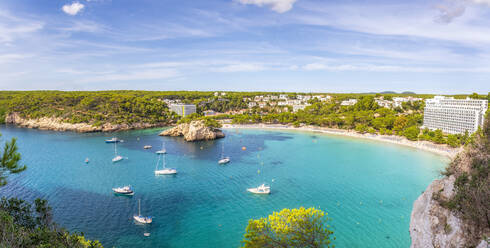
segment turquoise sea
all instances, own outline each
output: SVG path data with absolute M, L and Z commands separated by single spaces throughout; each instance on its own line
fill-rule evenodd
M 405 147 L 371 141 L 306 132 L 234 129 L 225 130 L 226 138 L 214 141 L 187 143 L 182 138 L 158 137 L 159 129 L 120 132 L 116 135 L 125 142 L 118 145 L 119 154 L 129 159 L 115 164 L 111 162 L 114 146 L 103 142 L 114 135 L 101 133 L 85 134 L 24 129 L 1 125 L 2 142 L 17 136 L 23 163 L 28 166 L 28 171 L 9 177 L 9 185 L 0 189 L 0 196 L 17 197 L 31 200 L 38 197 L 47 198 L 54 211 L 54 218 L 56 222 L 72 231 L 82 232 L 91 239 L 98 239 L 107 247 L 239 247 L 248 219 L 262 217 L 285 208 L 316 207 L 328 212 L 336 239 L 334 243 L 338 247 L 410 247 L 409 222 L 413 202 L 438 174 L 448 162 L 445 158 L 429 153 Z M 178 169 L 179 174 L 175 176 L 155 176 L 153 172 L 158 158 L 155 153 L 161 146 L 164 139 L 167 151 L 167 164 Z M 141 199 L 143 214 L 154 216 L 154 223 L 146 226 L 136 225 L 131 218 L 137 211 L 137 199 Z M 245 188 L 257 186 L 264 182 L 271 183 L 272 195 L 259 196 L 247 193 Z M 114 196 L 110 188 L 130 184 L 136 189 L 134 197 Z M 231 156 L 232 162 L 224 166 L 217 165 L 223 142 L 226 156 Z M 152 145 L 154 149 L 144 150 L 143 145 Z M 90 164 L 83 163 L 86 157 L 90 158 Z M 152 236 L 144 237 L 144 232 L 149 232 Z

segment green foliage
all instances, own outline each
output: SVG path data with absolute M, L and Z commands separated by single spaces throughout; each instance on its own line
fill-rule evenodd
M 22 200 L 14 198 L 7 199 L 3 197 L 0 201 L 0 247 L 39 247 L 80 248 L 102 248 L 102 245 L 97 241 L 86 240 L 81 234 L 71 234 L 63 229 L 57 228 L 51 219 L 51 209 L 47 204 L 46 200 L 36 199 L 34 206 Z
M 163 93 L 159 92 L 127 91 L 74 92 L 46 91 L 11 92 L 0 92 L 0 118 L 3 110 L 8 113 L 15 112 L 26 118 L 55 117 L 62 118 L 64 122 L 75 123 L 85 123 L 99 125 L 102 123 L 120 124 L 145 123 L 155 124 L 172 122 L 175 118 L 169 111 L 167 105 L 162 101 L 163 97 L 173 97 L 172 92 Z
M 18 150 L 15 137 L 10 142 L 6 142 L 2 153 L 0 153 L 0 187 L 7 184 L 7 178 L 9 174 L 14 174 L 19 173 L 25 170 L 27 166 L 20 165 L 21 155 L 16 151 Z
M 404 136 L 408 139 L 413 141 L 417 140 L 420 132 L 420 129 L 416 126 L 413 126 L 409 127 L 404 130 L 403 131 L 403 136 Z
M 219 128 L 221 127 L 221 125 L 216 119 L 209 117 L 205 117 L 197 113 L 193 113 L 193 114 L 187 116 L 178 121 L 178 124 L 186 123 L 190 123 L 191 121 L 198 120 L 203 120 L 206 127 Z
M 447 136 L 447 140 L 446 142 L 449 146 L 454 147 L 458 147 L 462 144 L 461 143 L 457 137 L 458 136 L 450 134 Z
M 490 115 L 487 114 L 484 127 L 475 133 L 473 141 L 468 144 L 465 151 L 452 161 L 446 170 L 445 175 L 453 175 L 456 179 L 454 185 L 455 189 L 455 193 L 451 199 L 439 199 L 440 204 L 459 213 L 458 214 L 462 216 L 464 221 L 467 226 L 471 227 L 471 230 L 465 230 L 470 241 L 467 247 L 475 247 L 477 243 L 481 240 L 482 235 L 488 234 L 490 228 L 490 193 Z M 448 136 L 448 140 L 453 140 L 452 136 Z
M 273 248 L 277 247 L 292 248 L 307 248 L 334 247 L 331 243 L 332 241 L 330 236 L 334 233 L 327 224 L 329 220 L 326 213 L 320 210 L 313 208 L 306 209 L 302 207 L 298 209 L 284 209 L 279 212 L 275 212 L 266 218 L 261 218 L 257 220 L 251 219 L 248 224 L 243 242 L 245 248 Z

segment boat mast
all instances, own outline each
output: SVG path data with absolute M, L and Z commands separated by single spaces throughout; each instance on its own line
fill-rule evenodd
M 115 151 L 115 156 L 117 156 L 117 142 L 114 143 Z
M 140 199 L 138 199 L 138 216 L 141 216 L 140 209 Z

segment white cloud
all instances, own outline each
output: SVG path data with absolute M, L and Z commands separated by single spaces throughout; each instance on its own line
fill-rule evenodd
M 490 0 L 471 0 L 469 1 L 477 4 L 485 4 L 490 6 Z
M 266 6 L 270 7 L 273 11 L 275 11 L 279 13 L 283 13 L 288 11 L 292 9 L 293 5 L 296 1 L 297 0 L 238 0 L 240 3 L 245 4 L 251 4 L 259 6 L 259 7 Z
M 62 9 L 66 14 L 73 15 L 77 15 L 79 11 L 81 11 L 85 6 L 82 4 L 78 2 L 73 2 L 71 5 L 67 4 L 62 7 Z
M 231 64 L 233 65 L 229 65 L 222 67 L 213 69 L 213 71 L 220 72 L 248 72 L 261 71 L 265 69 L 262 65 L 254 64 Z

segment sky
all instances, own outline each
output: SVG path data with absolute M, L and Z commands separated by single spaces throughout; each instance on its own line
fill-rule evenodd
M 159 90 L 252 91 L 343 92 L 413 91 L 419 93 L 456 94 L 478 92 L 486 95 L 490 90 L 490 0 L 380 0 L 139 0 L 1 0 L 0 5 L 0 90 Z

